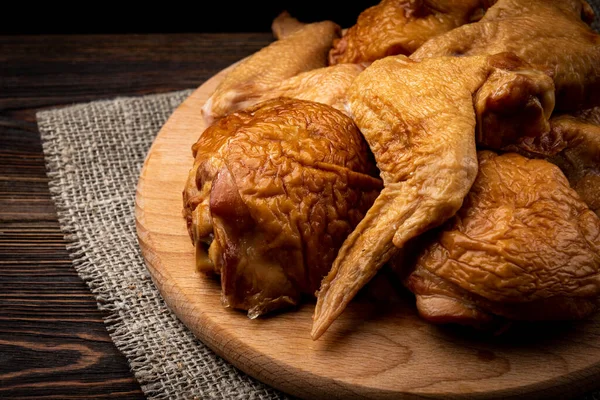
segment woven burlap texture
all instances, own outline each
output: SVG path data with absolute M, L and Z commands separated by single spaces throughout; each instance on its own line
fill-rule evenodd
M 37 113 L 37 118 L 46 160 L 50 188 L 62 229 L 69 243 L 68 249 L 78 273 L 91 289 L 105 315 L 106 326 L 116 346 L 126 357 L 146 396 L 152 399 L 279 399 L 284 395 L 244 374 L 216 355 L 193 335 L 166 306 L 146 269 L 139 248 L 135 229 L 134 210 L 135 190 L 144 159 L 157 133 L 173 111 L 192 91 L 181 91 L 173 93 L 100 101 Z

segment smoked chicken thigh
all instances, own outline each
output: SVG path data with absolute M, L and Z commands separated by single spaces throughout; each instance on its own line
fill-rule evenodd
M 482 327 L 499 325 L 493 321 L 499 317 L 511 320 L 559 320 L 584 318 L 596 310 L 600 293 L 600 220 L 586 205 L 573 190 L 559 168 L 545 160 L 529 159 L 515 153 L 499 155 L 489 151 L 480 151 L 479 155 L 479 173 L 463 205 L 456 215 L 429 237 L 419 255 L 412 271 L 404 280 L 407 287 L 415 294 L 418 311 L 423 318 L 436 323 L 452 322 Z
M 329 61 L 330 65 L 345 63 L 371 62 L 387 56 L 400 54 L 409 55 L 430 38 L 482 17 L 489 1 L 479 0 L 382 0 L 380 3 L 365 10 L 360 14 L 355 25 L 349 28 L 341 39 L 336 39 L 332 48 L 329 53 Z
M 341 313 L 353 297 L 408 240 L 446 221 L 459 209 L 477 174 L 477 162 L 475 142 L 476 122 L 498 126 L 511 125 L 517 131 L 519 124 L 547 129 L 547 120 L 543 123 L 553 108 L 552 80 L 540 71 L 532 70 L 509 53 L 492 56 L 464 57 L 443 57 L 415 62 L 404 56 L 391 56 L 374 62 L 355 79 L 348 92 L 349 106 L 356 123 L 365 137 L 376 159 L 384 184 L 383 190 L 365 217 L 345 241 L 318 294 L 313 323 L 312 337 L 317 339 Z M 537 104 L 538 111 L 529 110 L 523 116 L 520 105 Z M 497 108 L 498 104 L 511 105 L 506 110 Z
M 367 146 L 354 122 L 343 113 L 320 103 L 278 97 L 231 114 L 221 119 L 204 131 L 193 148 L 195 159 L 183 194 L 184 211 L 190 236 L 196 247 L 197 268 L 203 272 L 220 274 L 223 304 L 228 307 L 247 310 L 250 318 L 298 303 L 303 295 L 313 296 L 331 265 L 343 241 L 363 217 L 381 189 L 381 181 L 376 178 L 377 171 Z
M 340 35 L 340 26 L 330 21 L 323 21 L 305 25 L 279 40 L 274 42 L 243 60 L 228 73 L 202 108 L 202 114 L 208 127 L 215 120 L 224 116 L 231 112 L 242 109 L 256 103 L 256 99 L 269 91 L 286 79 L 295 76 L 300 73 L 327 66 L 327 55 L 334 39 Z
M 553 76 L 556 89 L 556 108 L 560 110 L 575 110 L 600 105 L 600 36 L 587 25 L 594 17 L 593 10 L 584 0 L 499 0 L 488 10 L 480 21 L 462 26 L 428 40 L 412 54 L 411 58 L 417 61 L 442 56 L 492 55 L 501 52 L 512 52 L 528 63 L 550 72 Z

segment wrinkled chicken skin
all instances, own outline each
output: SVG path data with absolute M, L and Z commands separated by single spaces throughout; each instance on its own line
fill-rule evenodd
M 582 199 L 596 214 L 600 216 L 600 107 L 581 111 L 572 115 L 567 114 L 557 115 L 550 119 L 551 129 L 548 133 L 543 135 L 537 140 L 530 142 L 522 142 L 510 148 L 530 158 L 543 158 L 559 166 L 569 181 L 572 188 L 579 194 Z
M 245 108 L 255 103 L 254 99 L 266 93 L 286 79 L 295 76 L 300 73 L 327 66 L 327 55 L 334 39 L 340 36 L 340 27 L 330 20 L 308 24 L 289 35 L 272 43 L 243 60 L 228 73 L 207 101 L 201 111 L 208 127 L 216 120 L 231 112 Z
M 574 110 L 600 105 L 600 69 L 596 67 L 600 62 L 600 36 L 586 24 L 593 19 L 593 11 L 585 1 L 579 0 L 499 0 L 490 8 L 479 22 L 465 25 L 431 39 L 412 54 L 411 58 L 417 61 L 440 56 L 460 56 L 490 54 L 502 52 L 512 52 L 529 63 L 551 71 L 556 88 L 556 108 L 560 110 Z
M 430 38 L 446 32 L 457 27 L 481 18 L 488 2 L 481 0 L 382 0 L 380 3 L 365 10 L 360 14 L 355 25 L 349 28 L 342 38 L 334 40 L 334 45 L 329 54 L 329 61 L 330 65 L 345 63 L 371 62 L 387 56 L 400 54 L 409 55 Z
M 363 217 L 381 189 L 381 181 L 375 178 L 377 171 L 367 146 L 354 122 L 341 112 L 320 103 L 284 98 L 277 98 L 258 104 L 248 109 L 230 114 L 207 129 L 193 147 L 195 159 L 184 193 L 184 211 L 190 235 L 196 247 L 197 266 L 200 271 L 220 273 L 223 304 L 228 307 L 246 310 L 252 318 L 274 310 L 297 304 L 303 295 L 313 296 L 331 265 L 343 241 Z
M 571 185 L 584 201 L 600 217 L 600 124 L 592 119 L 587 120 L 584 115 L 580 117 L 564 115 L 555 117 L 551 121 L 554 135 L 562 138 L 564 144 L 559 153 L 545 159 L 560 167 L 565 174 Z
M 543 99 L 548 97 L 546 92 L 536 93 L 530 91 L 545 87 L 517 79 L 523 85 L 514 87 L 518 92 L 508 92 L 501 86 L 485 92 L 494 100 L 477 99 L 477 93 L 486 83 L 488 79 L 502 85 L 513 80 L 494 79 L 495 74 L 511 73 L 535 79 L 549 80 L 551 89 L 551 79 L 539 71 L 517 69 L 512 55 L 501 54 L 493 57 L 444 57 L 417 63 L 403 56 L 388 57 L 374 62 L 357 77 L 348 92 L 349 103 L 355 121 L 371 147 L 384 182 L 384 189 L 364 218 L 344 243 L 329 273 L 321 285 L 313 319 L 312 338 L 317 339 L 341 313 L 353 297 L 408 240 L 444 222 L 459 209 L 477 174 L 477 162 L 475 146 L 476 121 L 491 121 L 495 124 L 501 123 L 501 118 L 485 118 L 487 112 L 532 126 L 542 126 L 536 120 L 550 114 L 549 110 L 529 114 L 534 120 L 479 107 L 474 104 L 517 103 L 529 102 L 532 97 Z M 544 102 L 540 100 L 536 103 L 542 108 Z M 519 113 L 520 107 L 513 107 L 515 113 Z
M 579 110 L 573 113 L 574 116 L 582 120 L 595 125 L 600 125 L 600 107 L 594 107 L 594 108 Z
M 533 69 L 511 53 L 507 53 L 500 57 L 496 57 L 496 64 L 498 68 L 490 75 L 474 97 L 475 111 L 477 118 L 476 142 L 478 146 L 499 150 L 505 150 L 517 143 L 539 142 L 541 137 L 550 131 L 550 125 L 549 121 L 555 105 L 554 86 L 551 77 Z
M 560 320 L 584 318 L 596 310 L 600 293 L 600 221 L 571 188 L 559 168 L 544 160 L 534 160 L 512 153 L 497 155 L 489 151 L 483 151 L 479 154 L 479 173 L 462 207 L 456 215 L 440 228 L 418 256 L 414 269 L 405 280 L 406 286 L 415 294 L 418 311 L 423 318 L 435 323 L 457 323 L 481 327 L 498 326 L 496 319 L 523 320 Z

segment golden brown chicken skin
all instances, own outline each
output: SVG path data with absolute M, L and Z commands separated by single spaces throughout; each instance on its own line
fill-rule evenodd
M 550 120 L 551 129 L 546 133 L 535 139 L 520 141 L 516 144 L 507 148 L 531 158 L 543 158 L 559 166 L 569 181 L 572 188 L 579 194 L 582 199 L 596 214 L 600 215 L 600 107 L 582 110 L 573 114 L 560 114 L 553 116 Z
M 300 73 L 327 66 L 327 55 L 334 39 L 340 36 L 340 27 L 332 21 L 322 21 L 305 25 L 279 40 L 277 40 L 243 60 L 228 73 L 202 108 L 202 114 L 208 127 L 215 120 L 224 116 L 231 112 L 242 109 L 256 103 L 256 99 L 269 91 L 286 79 L 295 76 Z
M 365 10 L 360 14 L 355 25 L 349 28 L 341 39 L 336 39 L 332 48 L 329 53 L 329 61 L 330 65 L 345 63 L 371 62 L 387 56 L 401 54 L 408 55 L 412 53 L 428 39 L 467 23 L 477 20 L 482 16 L 490 1 L 480 0 L 382 0 L 380 3 Z
M 480 21 L 459 27 L 429 40 L 410 56 L 416 61 L 442 56 L 461 56 L 491 54 L 502 52 L 512 52 L 527 62 L 551 73 L 556 87 L 556 109 L 561 110 L 576 110 L 600 105 L 600 53 L 600 36 L 587 24 L 593 17 L 593 11 L 585 1 L 579 0 L 499 0 L 486 13 Z
M 413 270 L 405 280 L 405 284 L 416 296 L 416 305 L 421 316 L 434 323 L 456 323 L 485 327 L 493 326 L 497 317 L 512 320 L 562 320 L 583 318 L 596 311 L 600 294 L 600 220 L 586 205 L 573 190 L 559 168 L 545 160 L 529 159 L 515 153 L 499 155 L 489 151 L 481 151 L 479 155 L 479 173 L 462 207 L 454 217 L 441 227 L 420 253 Z
M 523 64 L 519 65 L 511 54 L 500 54 L 495 56 L 463 57 L 441 57 L 417 63 L 404 56 L 387 57 L 374 62 L 357 77 L 348 92 L 349 103 L 354 119 L 367 141 L 376 159 L 385 187 L 365 217 L 345 241 L 319 291 L 313 322 L 312 338 L 318 338 L 341 313 L 354 296 L 407 241 L 444 222 L 459 209 L 477 174 L 477 163 L 475 142 L 477 121 L 493 126 L 510 125 L 517 129 L 515 122 L 544 128 L 548 124 L 538 121 L 551 114 L 553 83 L 548 76 Z M 539 110 L 522 115 L 520 104 L 528 104 L 534 97 Z M 498 108 L 498 104 L 510 104 L 512 112 Z
M 559 166 L 565 174 L 571 185 L 584 201 L 600 217 L 600 124 L 588 118 L 584 114 L 579 117 L 565 115 L 552 118 L 551 122 L 553 136 L 562 138 L 562 145 L 559 152 L 552 156 L 546 157 L 547 160 Z M 595 113 L 589 113 L 593 117 Z
M 359 64 L 344 64 L 333 66 L 324 66 L 323 56 L 318 54 L 316 62 L 308 67 L 307 57 L 315 57 L 311 49 L 322 49 L 326 43 L 330 43 L 330 39 L 307 43 L 308 51 L 299 52 L 297 48 L 305 41 L 314 40 L 309 33 L 318 28 L 322 30 L 332 25 L 317 26 L 302 24 L 284 12 L 272 24 L 282 39 L 276 42 L 279 46 L 272 51 L 265 49 L 265 54 L 255 54 L 245 63 L 236 68 L 232 73 L 235 80 L 219 87 L 211 97 L 204 108 L 206 120 L 210 123 L 215 119 L 235 110 L 243 109 L 266 100 L 281 97 L 287 97 L 318 102 L 329 105 L 347 114 L 346 92 L 353 80 L 366 66 Z M 295 68 L 305 64 L 304 71 L 286 69 L 282 70 L 277 64 L 280 56 L 290 57 L 289 64 Z M 216 107 L 215 102 L 221 105 Z M 255 71 L 249 75 L 249 71 Z
M 339 64 L 339 65 L 324 67 L 301 73 L 285 80 L 259 97 L 248 102 L 248 104 L 278 97 L 285 97 L 318 102 L 331 106 L 342 112 L 348 114 L 347 99 L 347 91 L 356 77 L 364 70 L 365 66 L 358 64 Z
M 300 21 L 294 17 L 287 11 L 283 11 L 272 21 L 271 28 L 273 35 L 276 39 L 282 39 L 294 33 L 303 28 L 306 24 Z
M 263 102 L 245 110 L 230 114 L 207 129 L 193 147 L 195 161 L 184 191 L 184 211 L 190 235 L 195 245 L 198 269 L 206 273 L 215 272 L 221 275 L 222 297 L 225 306 L 248 311 L 250 318 L 299 303 L 303 295 L 313 296 L 331 265 L 343 241 L 363 217 L 381 189 L 381 181 L 376 178 L 376 168 L 366 144 L 354 122 L 341 112 L 320 103 L 286 98 L 278 98 Z

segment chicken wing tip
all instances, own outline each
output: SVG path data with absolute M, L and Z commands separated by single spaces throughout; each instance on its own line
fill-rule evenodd
M 313 326 L 312 330 L 311 331 L 311 339 L 314 341 L 318 340 L 323 334 L 326 330 L 327 330 L 328 326 L 323 326 L 325 325 L 321 324 L 317 326 Z
M 323 299 L 322 301 L 318 301 L 313 318 L 313 322 L 311 330 L 311 337 L 314 342 L 322 336 L 341 313 L 344 307 L 337 306 L 325 305 L 322 303 L 329 303 L 327 300 L 327 292 L 322 298 L 320 295 L 319 299 Z
M 273 20 L 271 26 L 272 34 L 277 40 L 282 39 L 288 36 L 302 28 L 305 24 L 301 22 L 296 18 L 292 16 L 288 10 L 282 10 Z

